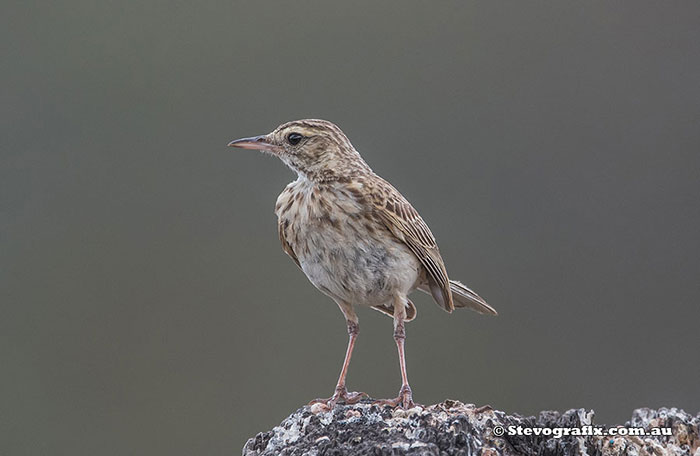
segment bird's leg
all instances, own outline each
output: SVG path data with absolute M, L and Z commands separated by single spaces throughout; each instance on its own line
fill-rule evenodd
M 389 405 L 393 407 L 401 406 L 404 409 L 409 409 L 415 406 L 412 397 L 412 391 L 409 385 L 407 377 L 404 347 L 405 335 L 405 325 L 404 321 L 406 316 L 406 311 L 405 304 L 403 299 L 396 299 L 394 306 L 394 338 L 397 345 L 400 366 L 402 379 L 402 385 L 397 398 L 376 401 L 374 404 L 383 405 Z
M 324 405 L 329 409 L 333 408 L 335 404 L 342 400 L 345 404 L 353 404 L 358 402 L 368 394 L 361 392 L 348 392 L 345 384 L 347 372 L 355 342 L 359 331 L 359 324 L 355 321 L 348 319 L 347 324 L 349 339 L 345 357 L 343 364 L 335 390 L 334 394 L 329 398 L 324 399 L 320 398 L 315 399 L 308 404 L 310 405 L 320 403 Z

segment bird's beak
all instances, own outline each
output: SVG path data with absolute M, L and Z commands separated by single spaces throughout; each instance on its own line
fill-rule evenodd
M 227 145 L 230 147 L 235 147 L 247 149 L 259 150 L 278 151 L 280 147 L 270 142 L 267 135 L 263 135 L 252 137 L 239 139 L 232 141 Z

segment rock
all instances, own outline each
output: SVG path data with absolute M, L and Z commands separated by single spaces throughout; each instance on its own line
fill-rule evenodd
M 651 433 L 653 428 L 666 428 L 670 435 L 633 435 L 621 436 L 603 435 L 610 430 L 593 424 L 593 412 L 584 409 L 570 410 L 565 412 L 543 411 L 536 417 L 524 417 L 450 400 L 438 404 L 406 410 L 376 406 L 367 401 L 352 405 L 338 405 L 330 411 L 304 406 L 285 419 L 280 425 L 267 432 L 260 433 L 246 443 L 242 451 L 243 456 L 259 456 L 278 455 L 283 456 L 388 455 L 477 455 L 486 456 L 509 455 L 633 455 L 644 456 L 677 455 L 700 456 L 700 414 L 694 417 L 676 408 L 655 410 L 638 409 L 624 426 L 643 429 L 635 432 Z

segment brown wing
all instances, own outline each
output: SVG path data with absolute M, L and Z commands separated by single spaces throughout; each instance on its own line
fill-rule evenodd
M 427 225 L 418 213 L 404 197 L 386 182 L 381 194 L 375 194 L 373 199 L 376 214 L 393 234 L 408 246 L 428 272 L 428 280 L 431 293 L 437 303 L 450 313 L 454 308 L 448 276 L 435 239 Z
M 278 223 L 278 229 L 279 237 L 282 247 L 285 252 L 296 264 L 300 269 L 301 267 L 299 261 L 291 246 L 287 241 L 285 237 L 285 227 L 280 219 Z

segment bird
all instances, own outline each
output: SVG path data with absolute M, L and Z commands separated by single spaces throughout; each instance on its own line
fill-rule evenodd
M 430 294 L 439 307 L 450 313 L 456 308 L 468 308 L 482 314 L 497 315 L 496 310 L 477 294 L 459 281 L 450 280 L 435 238 L 425 221 L 402 194 L 372 170 L 339 127 L 329 121 L 317 119 L 304 119 L 283 123 L 268 134 L 234 140 L 228 146 L 259 151 L 276 156 L 297 174 L 297 179 L 287 185 L 276 201 L 275 212 L 278 219 L 278 234 L 283 250 L 304 273 L 312 284 L 336 303 L 345 317 L 349 339 L 339 378 L 332 397 L 315 399 L 309 403 L 329 410 L 339 403 L 353 404 L 369 396 L 362 392 L 347 392 L 346 377 L 354 346 L 359 333 L 359 320 L 355 310 L 357 306 L 369 307 L 393 318 L 393 334 L 398 353 L 402 385 L 396 398 L 379 400 L 375 404 L 408 409 L 414 407 L 413 394 L 407 378 L 405 355 L 405 323 L 416 318 L 417 310 L 407 295 L 416 290 Z

